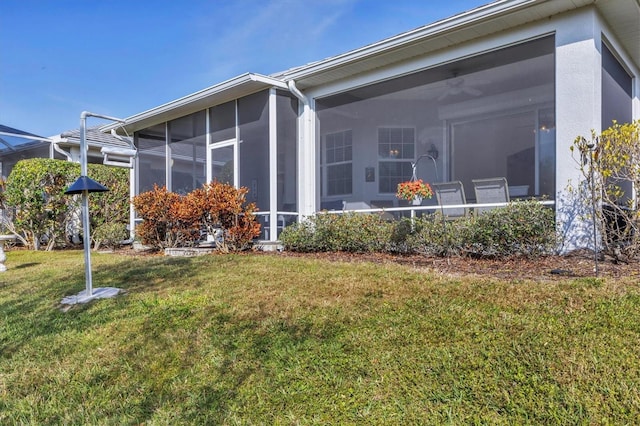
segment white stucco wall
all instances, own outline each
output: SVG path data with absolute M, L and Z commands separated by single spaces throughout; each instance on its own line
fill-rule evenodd
M 570 147 L 577 136 L 583 136 L 589 140 L 592 129 L 599 130 L 601 125 L 601 89 L 602 73 L 600 48 L 601 44 L 599 21 L 594 9 L 584 9 L 579 12 L 566 17 L 556 28 L 556 198 L 556 216 L 559 230 L 565 239 L 561 250 L 565 252 L 580 248 L 593 247 L 593 235 L 591 222 L 587 218 L 589 211 L 588 206 L 578 205 L 568 192 L 566 187 L 570 184 L 575 188 L 581 188 L 582 177 L 577 165 L 571 155 Z

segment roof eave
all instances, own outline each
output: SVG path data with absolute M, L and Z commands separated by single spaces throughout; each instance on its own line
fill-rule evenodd
M 281 78 L 286 81 L 304 79 L 323 72 L 387 52 L 395 49 L 449 32 L 461 29 L 471 25 L 476 25 L 484 21 L 492 20 L 498 17 L 530 6 L 537 3 L 543 3 L 549 0 L 501 0 L 481 6 L 476 8 L 433 23 L 342 54 L 320 61 L 277 74 Z
M 232 99 L 249 94 L 272 87 L 287 89 L 287 84 L 276 78 L 255 73 L 246 73 L 202 90 L 129 117 L 125 119 L 124 127 L 130 132 L 191 113 L 201 109 L 205 104 L 209 106 L 225 102 Z M 121 123 L 111 123 L 99 128 L 99 131 L 105 132 L 123 127 Z

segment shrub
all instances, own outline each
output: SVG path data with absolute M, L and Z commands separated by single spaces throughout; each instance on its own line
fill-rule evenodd
M 98 164 L 88 164 L 88 174 L 94 179 L 107 187 L 110 191 L 91 194 L 89 198 L 89 205 L 91 225 L 91 235 L 95 250 L 102 245 L 115 248 L 128 237 L 127 226 L 129 222 L 130 200 L 129 169 L 110 167 Z
M 581 211 L 590 212 L 592 204 L 596 206 L 595 216 L 598 232 L 601 237 L 602 251 L 618 260 L 628 260 L 640 256 L 640 216 L 638 202 L 640 198 L 640 119 L 631 123 L 621 124 L 614 121 L 612 126 L 598 135 L 593 131 L 590 140 L 580 137 L 576 138 L 571 148 L 585 183 L 578 190 L 569 186 L 568 193 L 575 197 L 575 203 L 583 207 Z M 584 215 L 583 219 L 589 220 L 591 213 Z
M 186 195 L 185 208 L 187 215 L 195 214 L 200 225 L 211 235 L 217 235 L 216 242 L 219 249 L 226 251 L 235 251 L 247 249 L 254 238 L 260 235 L 260 226 L 254 213 L 257 209 L 255 203 L 246 203 L 247 187 L 242 187 L 238 189 L 228 184 L 214 181 Z
M 230 185 L 217 182 L 213 182 L 182 196 L 168 191 L 165 187 L 160 188 L 155 185 L 154 190 L 139 194 L 133 200 L 134 207 L 143 221 L 136 229 L 136 233 L 143 243 L 159 248 L 192 246 L 198 243 L 203 232 L 216 236 L 216 243 L 219 249 L 226 251 L 234 251 L 246 249 L 255 237 L 260 234 L 260 226 L 254 214 L 256 208 L 254 203 L 245 203 L 248 188 L 237 189 Z
M 469 237 L 471 223 L 469 219 L 445 220 L 439 212 L 432 215 L 424 216 L 415 220 L 414 231 L 407 235 L 407 245 L 408 251 L 431 256 L 435 256 L 458 255 L 462 254 L 462 248 L 465 242 Z
M 7 181 L 6 190 L 6 201 L 9 206 L 15 208 L 12 219 L 13 231 L 24 245 L 38 251 L 42 241 L 46 239 L 47 243 L 47 249 L 52 249 L 57 241 L 64 236 L 65 225 L 69 210 L 72 205 L 72 198 L 64 195 L 64 191 L 71 180 L 73 172 L 73 164 L 59 160 L 43 159 L 20 160 L 14 167 Z
M 389 249 L 393 228 L 393 224 L 384 221 L 379 215 L 351 213 L 339 214 L 326 214 L 317 215 L 310 218 L 305 222 L 292 225 L 284 229 L 280 236 L 283 245 L 287 250 L 305 252 L 327 251 L 364 252 L 383 252 Z
M 5 202 L 13 214 L 5 223 L 24 245 L 36 250 L 40 249 L 42 241 L 46 243 L 46 249 L 51 250 L 57 245 L 65 244 L 70 233 L 80 232 L 79 209 L 80 197 L 64 195 L 66 188 L 76 180 L 80 173 L 80 164 L 52 159 L 29 159 L 19 161 L 14 167 L 6 183 Z M 126 225 L 128 221 L 128 203 L 129 187 L 128 174 L 125 170 L 112 168 L 92 163 L 89 167 L 90 175 L 110 189 L 107 193 L 91 194 L 89 201 L 91 228 L 97 228 L 106 223 Z
M 312 252 L 318 252 L 323 251 L 318 245 L 315 236 L 315 226 L 314 228 L 315 217 L 312 217 L 304 221 L 298 223 L 294 223 L 284 228 L 279 237 L 284 249 L 290 251 L 307 253 Z
M 553 210 L 535 201 L 517 201 L 474 217 L 462 243 L 461 250 L 469 255 L 485 257 L 524 256 L 534 256 L 548 254 L 554 250 L 557 244 L 557 238 L 555 230 L 555 219 Z
M 415 253 L 431 256 L 460 255 L 501 257 L 518 255 L 533 256 L 547 254 L 554 250 L 556 245 L 554 212 L 535 201 L 513 202 L 507 206 L 494 209 L 481 215 L 452 221 L 443 221 L 442 216 L 438 213 L 411 220 L 405 219 L 395 222 L 386 222 L 377 215 L 352 213 L 348 214 L 319 214 L 303 222 L 289 226 L 281 233 L 280 238 L 286 250 L 302 252 L 318 252 L 329 251 Z
M 128 233 L 126 225 L 122 223 L 114 222 L 105 222 L 98 226 L 92 231 L 91 235 L 94 242 L 94 249 L 97 250 L 102 246 L 110 248 L 116 248 L 120 246 L 122 241 L 127 239 Z
M 140 194 L 133 198 L 133 205 L 142 221 L 136 228 L 135 232 L 142 242 L 157 249 L 192 246 L 199 237 L 199 232 L 195 233 L 194 229 L 198 229 L 196 214 L 188 215 L 184 210 L 184 196 L 168 191 L 165 187 L 154 185 L 154 189 Z

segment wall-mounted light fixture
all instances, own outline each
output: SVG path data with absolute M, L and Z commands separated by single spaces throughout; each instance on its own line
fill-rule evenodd
M 437 160 L 439 155 L 439 152 L 434 144 L 432 143 L 428 151 L 427 150 L 427 154 L 435 160 Z

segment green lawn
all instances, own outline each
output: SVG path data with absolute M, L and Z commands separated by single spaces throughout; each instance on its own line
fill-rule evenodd
M 60 300 L 85 288 L 82 251 L 46 252 L 9 251 L 8 271 L 0 275 L 0 424 L 28 423 L 35 424 L 478 424 L 636 424 L 640 418 L 640 293 L 637 282 L 586 278 L 544 282 L 503 282 L 480 278 L 453 279 L 399 265 L 363 263 L 332 263 L 322 260 L 251 254 L 208 256 L 198 258 L 138 257 L 93 253 L 94 287 L 113 286 L 127 290 L 124 295 L 61 311 Z

